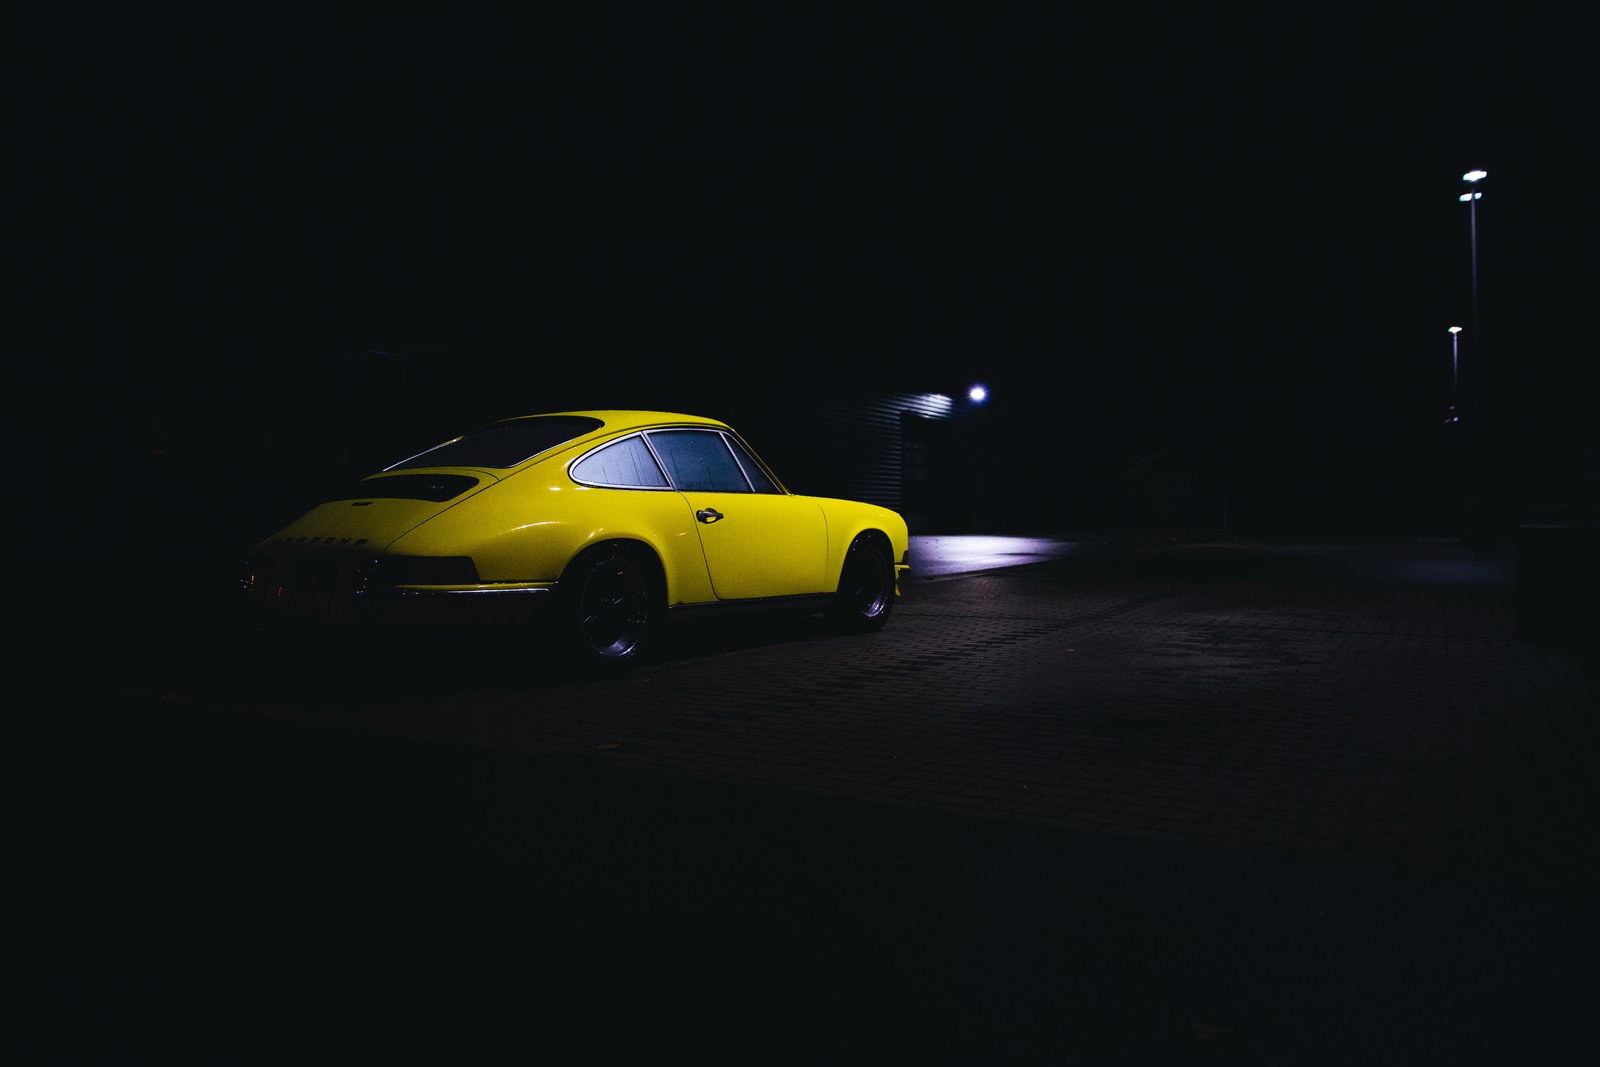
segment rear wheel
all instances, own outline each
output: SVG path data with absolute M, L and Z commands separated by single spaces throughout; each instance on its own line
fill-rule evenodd
M 879 629 L 888 621 L 895 602 L 895 573 L 890 547 L 882 537 L 864 534 L 855 539 L 847 551 L 835 600 L 827 612 L 829 619 L 840 629 L 851 632 L 866 632 Z
M 562 625 L 582 662 L 604 669 L 625 669 L 638 662 L 658 624 L 656 599 L 648 571 L 636 553 L 619 546 L 605 546 L 574 561 L 559 584 L 564 603 Z

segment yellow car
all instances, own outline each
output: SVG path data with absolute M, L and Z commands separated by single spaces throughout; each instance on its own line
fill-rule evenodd
M 888 621 L 908 566 L 908 526 L 896 511 L 868 503 L 792 494 L 729 425 L 705 417 L 650 411 L 592 409 L 498 420 L 354 482 L 346 494 L 323 502 L 252 548 L 242 583 L 246 608 L 260 623 L 444 626 L 501 625 L 554 621 L 555 635 L 591 665 L 624 667 L 638 660 L 666 620 L 695 613 L 745 608 L 823 610 L 842 630 L 873 631 Z

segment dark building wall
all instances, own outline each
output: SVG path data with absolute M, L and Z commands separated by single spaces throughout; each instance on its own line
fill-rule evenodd
M 861 500 L 900 511 L 914 532 L 961 532 L 970 526 L 975 494 L 987 501 L 990 484 L 974 476 L 973 468 L 980 464 L 969 408 L 945 395 L 921 392 L 815 398 L 805 403 L 738 403 L 725 418 L 744 434 L 795 493 Z
M 267 513 L 243 517 L 253 535 L 333 482 L 356 478 L 488 420 L 543 411 L 614 407 L 681 411 L 724 420 L 740 432 L 793 492 L 871 502 L 901 512 L 915 532 L 1006 532 L 996 463 L 979 428 L 986 411 L 940 393 L 908 391 L 846 394 L 827 387 L 809 390 L 751 372 L 751 368 L 665 361 L 648 374 L 596 372 L 577 381 L 550 381 L 532 365 L 520 381 L 485 390 L 456 371 L 448 354 L 402 345 L 354 346 L 294 368 L 292 391 L 279 387 L 281 352 L 256 352 L 249 379 L 260 382 L 228 414 L 226 453 L 250 473 L 247 506 Z

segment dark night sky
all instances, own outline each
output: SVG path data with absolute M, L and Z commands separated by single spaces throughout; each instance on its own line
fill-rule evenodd
M 261 416 L 261 394 L 311 393 L 332 354 L 362 343 L 431 352 L 452 369 L 418 398 L 496 415 L 607 401 L 605 386 L 779 371 L 787 388 L 950 388 L 988 379 L 1013 415 L 1045 414 L 1083 450 L 1406 450 L 1433 440 L 1449 396 L 1449 326 L 1470 316 L 1468 221 L 1459 175 L 1472 166 L 1490 170 L 1478 218 L 1484 377 L 1521 449 L 1571 455 L 1588 407 L 1571 384 L 1586 293 L 1572 267 L 1591 209 L 1576 183 L 1594 151 L 1578 102 L 1578 42 L 1595 27 L 1572 3 L 1328 5 L 1255 4 L 988 5 L 936 15 L 912 5 L 681 12 L 668 5 L 604 6 L 581 20 L 278 13 L 252 23 L 119 13 L 12 16 L 12 136 L 22 316 L 13 335 L 26 379 L 77 410 L 146 423 L 226 425 Z

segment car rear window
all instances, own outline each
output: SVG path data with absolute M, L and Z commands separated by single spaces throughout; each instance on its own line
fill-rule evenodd
M 385 468 L 389 471 L 411 468 L 453 466 L 508 468 L 601 427 L 601 420 L 586 416 L 534 416 L 490 424 Z

